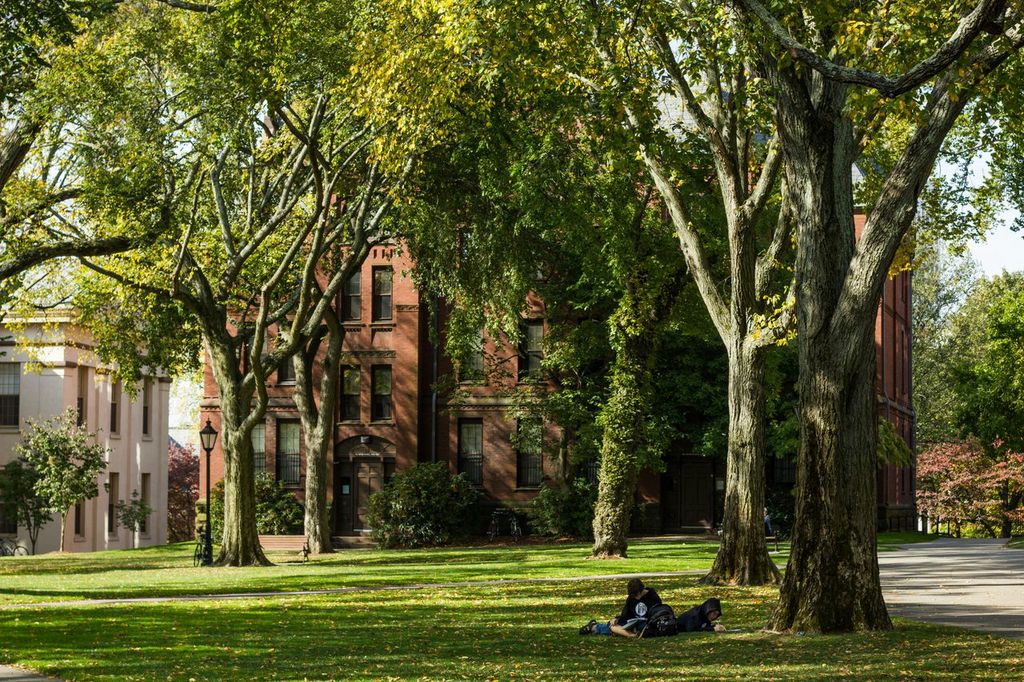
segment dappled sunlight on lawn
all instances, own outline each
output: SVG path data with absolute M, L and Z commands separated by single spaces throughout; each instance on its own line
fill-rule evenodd
M 20 612 L 0 623 L 0 659 L 76 679 L 135 680 L 357 678 L 510 679 L 711 678 L 738 679 L 869 679 L 936 676 L 954 680 L 974 677 L 1020 679 L 1024 674 L 1024 644 L 977 634 L 898 621 L 895 632 L 841 636 L 781 636 L 760 632 L 775 598 L 771 588 L 707 588 L 688 576 L 650 580 L 665 600 L 679 611 L 714 595 L 723 599 L 725 624 L 742 632 L 719 634 L 690 634 L 664 639 L 633 641 L 576 634 L 577 628 L 588 619 L 613 616 L 621 606 L 622 581 L 516 585 L 216 602 L 146 604 Z

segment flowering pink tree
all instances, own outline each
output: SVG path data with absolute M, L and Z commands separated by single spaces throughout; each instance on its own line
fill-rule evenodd
M 1013 522 L 1024 522 L 1024 509 L 1020 506 L 1024 498 L 1024 453 L 1010 451 L 1002 441 L 997 441 L 989 448 L 983 448 L 975 439 L 932 444 L 917 455 L 917 503 L 920 510 L 933 518 L 952 522 L 959 537 L 962 524 L 968 523 L 977 525 L 993 538 L 1000 532 L 1005 535 Z
M 196 506 L 199 493 L 199 459 L 192 445 L 183 446 L 172 440 L 169 446 L 168 461 L 168 538 L 170 542 L 189 540 L 194 537 Z

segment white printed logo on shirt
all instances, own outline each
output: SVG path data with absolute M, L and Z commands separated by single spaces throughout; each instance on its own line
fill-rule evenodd
M 635 608 L 635 612 L 638 617 L 645 617 L 648 609 L 647 605 L 643 602 L 638 602 Z

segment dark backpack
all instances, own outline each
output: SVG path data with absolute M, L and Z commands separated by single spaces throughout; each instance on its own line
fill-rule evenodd
M 648 623 L 642 635 L 644 637 L 659 637 L 676 635 L 678 631 L 676 619 L 673 610 L 669 605 L 662 603 L 652 608 L 648 614 Z

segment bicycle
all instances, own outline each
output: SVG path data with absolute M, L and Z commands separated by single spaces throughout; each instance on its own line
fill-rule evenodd
M 509 525 L 509 533 L 513 542 L 517 542 L 522 538 L 523 533 L 516 514 L 511 510 L 504 508 L 499 508 L 492 512 L 490 523 L 487 533 L 488 541 L 492 541 L 501 534 L 500 529 L 502 519 L 507 518 Z
M 28 556 L 28 549 L 14 541 L 5 538 L 0 540 L 0 556 Z
M 201 533 L 197 538 L 194 553 L 194 568 L 202 565 L 204 545 L 203 535 Z

